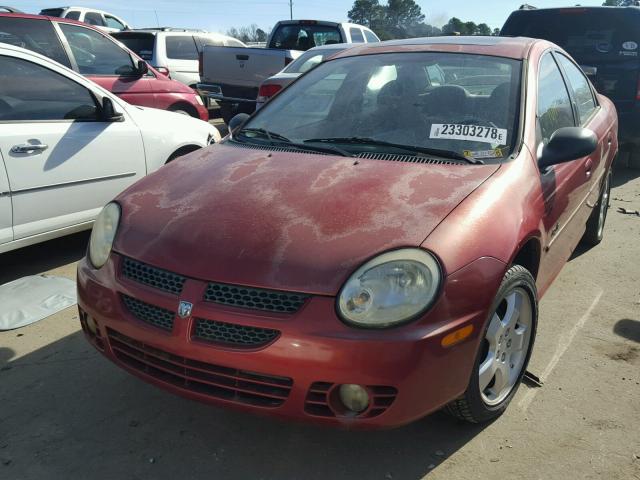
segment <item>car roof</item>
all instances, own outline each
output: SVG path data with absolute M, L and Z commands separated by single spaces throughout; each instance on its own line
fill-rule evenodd
M 445 36 L 441 37 L 429 37 L 395 40 L 372 43 L 360 44 L 339 54 L 333 58 L 361 55 L 413 51 L 411 52 L 433 51 L 467 53 L 521 59 L 527 58 L 532 46 L 541 42 L 553 45 L 548 41 L 522 37 L 469 36 L 468 36 Z
M 609 6 L 597 5 L 593 6 L 577 5 L 573 5 L 575 6 L 557 7 L 531 8 L 522 8 L 514 11 L 513 13 L 518 12 L 526 12 L 528 13 L 535 12 L 556 11 L 561 10 L 565 11 L 570 10 L 599 10 L 603 11 L 608 10 L 622 10 L 620 9 L 634 10 L 640 13 L 640 7 L 632 5 L 626 6 Z

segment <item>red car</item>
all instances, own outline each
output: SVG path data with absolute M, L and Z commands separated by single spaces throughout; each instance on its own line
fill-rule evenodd
M 581 239 L 591 246 L 601 242 L 608 204 L 612 163 L 618 151 L 616 110 L 610 101 L 597 93 L 573 60 L 552 42 L 522 38 L 447 37 L 404 40 L 357 47 L 344 52 L 305 74 L 251 117 L 235 119 L 231 136 L 221 143 L 190 155 L 143 179 L 104 208 L 94 228 L 87 257 L 78 266 L 80 322 L 90 342 L 109 359 L 140 378 L 188 398 L 293 419 L 363 428 L 399 426 L 442 408 L 470 422 L 485 422 L 503 412 L 516 392 L 531 354 L 538 318 L 538 302 Z
M 158 72 L 116 40 L 96 28 L 80 22 L 62 18 L 16 13 L 0 13 L 0 42 L 7 43 L 32 50 L 48 57 L 78 72 L 131 104 L 179 112 L 187 114 L 205 121 L 209 120 L 208 110 L 204 106 L 201 98 L 194 90 Z

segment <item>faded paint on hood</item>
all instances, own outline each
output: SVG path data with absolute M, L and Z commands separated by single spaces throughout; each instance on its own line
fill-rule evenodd
M 357 165 L 353 158 L 300 153 L 270 152 L 226 144 L 219 144 L 190 154 L 143 179 L 118 198 L 123 213 L 114 249 L 137 260 L 194 278 L 230 283 L 320 294 L 335 295 L 349 275 L 368 258 L 389 249 L 420 245 L 433 229 L 467 196 L 498 169 L 498 165 L 427 165 L 359 159 Z

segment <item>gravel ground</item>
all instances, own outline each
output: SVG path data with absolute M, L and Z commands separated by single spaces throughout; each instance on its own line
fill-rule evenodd
M 534 479 L 640 479 L 640 217 L 617 213 L 618 206 L 640 211 L 640 170 L 622 170 L 616 173 L 605 239 L 598 248 L 577 251 L 541 303 L 539 333 L 530 368 L 545 384 L 540 388 L 522 387 L 505 415 L 490 425 L 474 426 L 458 422 L 438 413 L 401 429 L 379 432 L 350 432 L 286 423 L 218 409 L 175 397 L 135 379 L 100 356 L 83 339 L 74 307 L 31 326 L 0 334 L 0 479 L 176 479 L 344 479 L 484 479 L 507 478 Z M 76 261 L 84 254 L 88 234 L 80 234 L 0 256 L 0 284 L 28 274 L 47 272 L 74 278 Z

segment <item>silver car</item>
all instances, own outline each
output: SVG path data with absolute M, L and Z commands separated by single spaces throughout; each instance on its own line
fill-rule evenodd
M 301 75 L 312 69 L 321 63 L 326 59 L 355 45 L 352 43 L 343 43 L 341 44 L 328 44 L 316 47 L 308 50 L 292 62 L 279 73 L 268 78 L 261 84 L 256 103 L 256 110 L 260 108 L 273 96 L 291 83 Z

